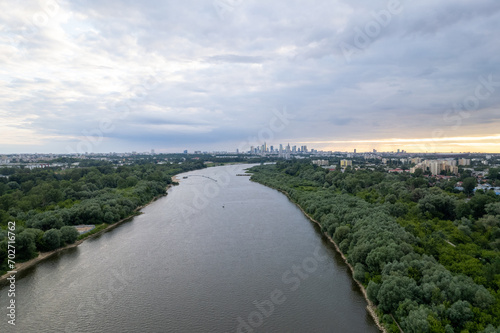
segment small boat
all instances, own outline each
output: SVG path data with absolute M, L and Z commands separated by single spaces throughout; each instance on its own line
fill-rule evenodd
M 187 179 L 188 177 L 189 176 L 184 176 L 183 179 Z

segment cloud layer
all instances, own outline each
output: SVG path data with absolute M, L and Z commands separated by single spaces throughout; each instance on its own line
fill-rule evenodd
M 0 153 L 22 152 L 143 151 L 153 148 L 158 151 L 205 150 L 233 150 L 265 132 L 268 144 L 291 143 L 328 150 L 401 148 L 416 151 L 442 150 L 475 151 L 477 140 L 451 140 L 457 137 L 491 137 L 479 145 L 483 150 L 500 152 L 498 137 L 500 94 L 500 42 L 500 4 L 497 0 L 387 1 L 339 0 L 291 1 L 223 0 L 207 1 L 152 1 L 43 0 L 0 4 Z M 288 111 L 293 117 L 282 129 L 269 132 L 275 109 Z M 429 146 L 405 139 L 435 139 Z

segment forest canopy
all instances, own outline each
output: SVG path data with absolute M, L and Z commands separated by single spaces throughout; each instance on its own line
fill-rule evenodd
M 187 161 L 180 163 L 136 163 L 129 165 L 117 166 L 107 162 L 81 161 L 80 166 L 76 168 L 51 168 L 39 169 L 1 168 L 0 174 L 9 176 L 0 178 L 0 272 L 7 272 L 7 226 L 9 221 L 16 221 L 16 261 L 25 261 L 37 256 L 39 251 L 50 251 L 75 242 L 80 235 L 74 226 L 82 224 L 89 225 L 109 225 L 133 215 L 137 208 L 149 202 L 154 198 L 165 194 L 167 185 L 172 184 L 172 175 L 205 167 L 201 161 Z
M 407 173 L 390 174 L 383 171 L 348 168 L 344 170 L 331 171 L 311 164 L 308 160 L 292 160 L 252 168 L 252 180 L 284 192 L 310 216 L 320 223 L 323 232 L 332 237 L 354 268 L 354 278 L 366 287 L 368 296 L 377 306 L 378 314 L 389 332 L 399 332 L 398 323 L 404 332 L 500 332 L 500 197 L 494 193 L 472 192 L 469 199 L 465 193 L 455 193 L 451 185 L 433 183 L 421 173 L 413 175 Z

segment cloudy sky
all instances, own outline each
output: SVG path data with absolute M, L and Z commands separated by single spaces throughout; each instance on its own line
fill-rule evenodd
M 141 0 L 7 0 L 0 2 L 0 153 L 31 152 L 111 152 L 137 151 L 178 152 L 185 150 L 246 150 L 251 145 L 289 143 L 318 149 L 347 151 L 356 148 L 360 151 L 405 149 L 409 151 L 500 152 L 500 0 L 392 0 L 388 1 L 358 0 L 206 0 Z

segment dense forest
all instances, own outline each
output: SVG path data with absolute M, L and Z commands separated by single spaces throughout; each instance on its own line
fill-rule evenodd
M 94 231 L 102 230 L 108 225 L 133 215 L 137 208 L 149 202 L 157 196 L 165 194 L 167 185 L 172 183 L 171 175 L 205 167 L 200 161 L 190 161 L 162 164 L 137 162 L 130 165 L 116 166 L 111 163 L 83 160 L 77 168 L 50 168 L 40 169 L 0 168 L 0 208 L 0 273 L 7 271 L 8 236 L 7 227 L 9 221 L 16 221 L 15 240 L 16 262 L 26 261 L 37 256 L 39 251 L 49 251 L 75 242 L 79 236 L 78 231 L 72 226 L 82 224 L 92 224 L 97 226 Z
M 379 317 L 389 332 L 399 332 L 398 324 L 406 333 L 444 332 L 500 332 L 500 197 L 493 192 L 471 191 L 467 194 L 454 189 L 457 179 L 440 181 L 422 174 L 390 174 L 381 170 L 355 169 L 349 167 L 344 171 L 329 171 L 305 161 L 285 161 L 272 165 L 265 165 L 252 168 L 252 180 L 287 193 L 290 198 L 321 225 L 322 230 L 333 238 L 354 268 L 354 278 L 366 287 L 368 296 L 376 304 Z M 490 175 L 492 181 L 498 181 L 498 172 Z M 474 182 L 465 175 L 464 186 Z

